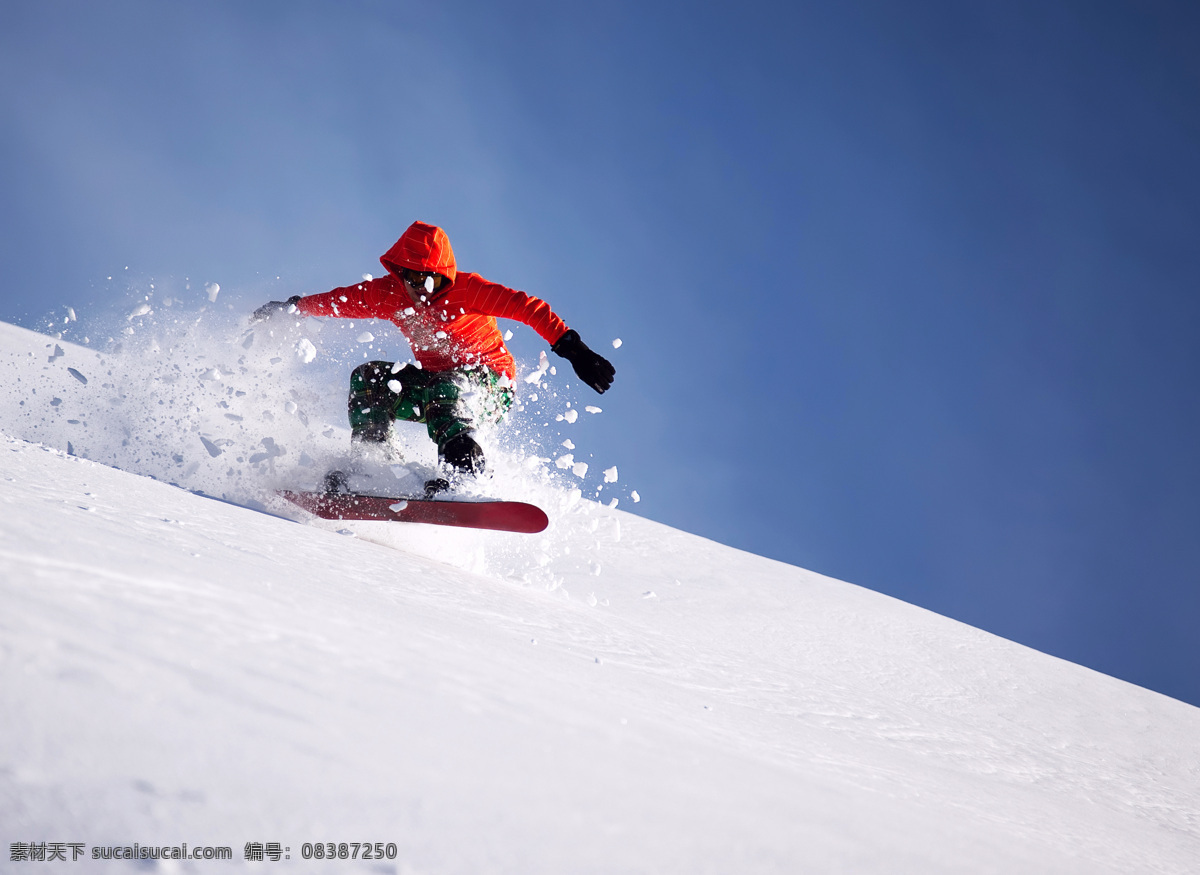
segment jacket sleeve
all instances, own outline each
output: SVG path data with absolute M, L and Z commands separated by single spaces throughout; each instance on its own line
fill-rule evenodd
M 350 318 L 379 318 L 390 319 L 399 302 L 391 291 L 389 284 L 382 278 L 334 289 L 329 292 L 302 297 L 296 306 L 304 315 Z
M 460 273 L 456 284 L 462 283 L 459 293 L 451 304 L 461 306 L 465 312 L 519 321 L 531 327 L 545 340 L 553 346 L 568 330 L 566 323 L 554 313 L 545 301 L 530 295 L 484 279 L 475 274 Z

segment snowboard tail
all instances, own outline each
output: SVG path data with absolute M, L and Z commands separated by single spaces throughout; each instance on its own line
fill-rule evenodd
M 387 497 L 340 492 L 299 492 L 283 490 L 279 494 L 296 505 L 323 519 L 395 521 L 533 534 L 545 530 L 550 522 L 546 513 L 534 505 L 521 502 L 493 500 L 481 501 L 455 501 L 419 498 Z

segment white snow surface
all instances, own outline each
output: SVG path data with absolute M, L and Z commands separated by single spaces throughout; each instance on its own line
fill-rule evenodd
M 735 872 L 1068 873 L 1195 872 L 1200 855 L 1200 710 L 847 583 L 748 554 L 583 499 L 565 484 L 521 471 L 494 483 L 542 503 L 553 521 L 544 535 L 521 536 L 380 523 L 318 523 L 267 499 L 265 487 L 304 469 L 281 464 L 320 450 L 295 423 L 306 408 L 319 435 L 318 403 L 302 385 L 266 420 L 239 378 L 271 383 L 265 371 L 245 374 L 234 361 L 190 361 L 176 380 L 184 395 L 161 383 L 181 358 L 150 369 L 145 349 L 131 362 L 0 324 L 0 831 L 4 842 L 231 846 L 235 861 L 146 861 L 155 871 L 277 870 L 421 873 L 730 873 Z M 378 862 L 300 860 L 303 842 L 395 842 L 397 858 Z M 246 842 L 281 842 L 289 862 L 243 863 Z M 80 871 L 128 871 L 132 864 L 85 860 Z M 267 457 L 238 467 L 229 457 L 255 447 Z

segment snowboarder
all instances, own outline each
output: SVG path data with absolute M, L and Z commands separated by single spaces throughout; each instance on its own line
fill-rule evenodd
M 439 460 L 456 472 L 478 474 L 486 468 L 484 453 L 473 436 L 478 421 L 499 421 L 514 402 L 515 364 L 496 323 L 497 316 L 527 323 L 550 344 L 553 352 L 569 361 L 578 377 L 600 394 L 610 388 L 616 369 L 604 358 L 590 349 L 542 300 L 485 279 L 477 274 L 459 271 L 448 237 L 440 227 L 415 221 L 380 259 L 387 272 L 384 276 L 323 293 L 267 303 L 254 312 L 251 322 L 266 320 L 279 311 L 318 316 L 389 319 L 400 328 L 412 348 L 417 365 L 405 365 L 373 360 L 356 367 L 351 374 L 348 409 L 354 447 L 381 446 L 389 439 L 394 420 L 425 423 L 429 435 L 437 444 Z

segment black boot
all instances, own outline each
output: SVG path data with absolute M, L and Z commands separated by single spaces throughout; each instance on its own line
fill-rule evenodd
M 339 470 L 329 471 L 325 476 L 323 485 L 325 493 L 345 493 L 349 492 L 348 479 L 347 475 L 343 472 Z
M 424 485 L 424 494 L 426 499 L 432 499 L 437 495 L 442 492 L 448 491 L 450 487 L 449 481 L 443 478 L 435 478 L 427 481 Z
M 486 463 L 483 451 L 468 432 L 463 432 L 449 439 L 442 448 L 440 454 L 444 463 L 460 472 L 472 474 L 480 474 L 486 469 Z

